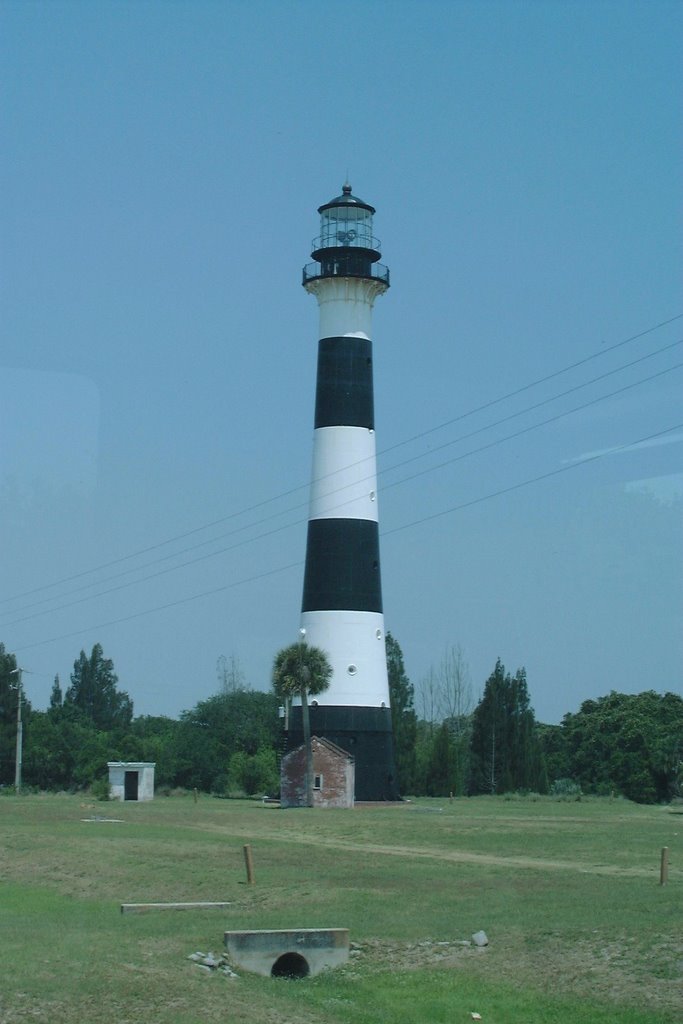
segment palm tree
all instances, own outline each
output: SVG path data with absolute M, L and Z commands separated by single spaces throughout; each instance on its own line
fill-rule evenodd
M 274 659 L 272 680 L 275 693 L 286 701 L 297 695 L 301 700 L 303 732 L 306 751 L 306 802 L 308 807 L 313 807 L 313 766 L 308 699 L 308 695 L 315 696 L 323 692 L 328 688 L 332 673 L 332 667 L 325 651 L 301 641 L 280 650 Z

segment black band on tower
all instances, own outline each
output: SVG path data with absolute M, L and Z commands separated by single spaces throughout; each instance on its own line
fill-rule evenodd
M 379 555 L 378 525 L 375 521 L 352 519 L 316 519 L 309 522 L 307 542 L 302 611 L 351 610 L 362 612 L 382 612 L 382 603 Z
M 372 358 L 372 342 L 367 339 L 352 337 L 331 337 L 321 339 L 319 343 L 316 393 L 315 428 L 342 425 L 374 429 L 374 412 Z
M 355 762 L 355 795 L 357 800 L 370 801 L 394 801 L 399 798 L 398 785 L 394 767 L 391 714 L 389 708 L 334 706 L 310 706 L 310 727 L 313 735 L 322 736 L 353 755 Z M 300 707 L 292 707 L 289 728 L 290 750 L 303 743 L 303 727 Z

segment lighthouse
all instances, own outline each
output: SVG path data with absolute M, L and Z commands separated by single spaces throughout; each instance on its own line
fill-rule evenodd
M 373 236 L 373 207 L 353 194 L 351 186 L 345 183 L 341 195 L 319 207 L 320 235 L 312 242 L 312 262 L 303 268 L 303 287 L 318 300 L 319 330 L 312 473 L 300 633 L 305 642 L 327 652 L 333 671 L 330 687 L 310 705 L 311 733 L 332 742 L 355 757 L 355 799 L 367 801 L 399 799 L 394 763 L 380 568 L 373 385 L 372 316 L 374 301 L 389 288 L 389 269 L 380 263 L 380 241 Z M 301 711 L 295 708 L 287 741 L 290 748 L 301 742 Z

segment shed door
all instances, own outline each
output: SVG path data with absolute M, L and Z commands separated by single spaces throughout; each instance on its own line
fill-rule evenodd
M 124 799 L 127 801 L 138 801 L 138 787 L 139 775 L 138 771 L 125 770 L 124 789 Z

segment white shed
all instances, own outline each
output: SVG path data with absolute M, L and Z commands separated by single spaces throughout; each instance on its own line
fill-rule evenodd
M 125 801 L 148 801 L 154 798 L 154 784 L 155 762 L 108 762 L 110 794 L 110 798 Z

